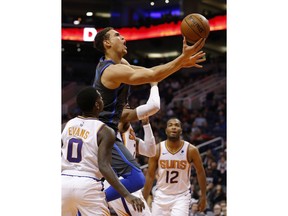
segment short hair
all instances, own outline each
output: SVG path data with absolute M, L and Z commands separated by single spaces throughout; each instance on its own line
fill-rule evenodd
M 167 126 L 169 121 L 174 119 L 179 121 L 181 129 L 182 127 L 182 123 L 179 118 L 175 117 L 171 117 L 167 120 L 166 125 Z
M 97 33 L 94 39 L 94 48 L 95 48 L 99 51 L 103 53 L 105 52 L 105 49 L 103 43 L 104 40 L 109 39 L 109 33 L 107 36 L 107 32 L 115 28 L 111 27 L 107 27 L 102 30 L 98 32 Z
M 95 103 L 100 97 L 100 95 L 98 91 L 93 87 L 86 87 L 83 89 L 77 94 L 76 101 L 79 108 L 82 112 L 88 112 L 92 111 L 95 105 Z

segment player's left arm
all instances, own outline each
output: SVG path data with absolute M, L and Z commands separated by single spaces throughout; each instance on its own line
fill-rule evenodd
M 120 195 L 125 198 L 127 202 L 128 202 L 133 206 L 134 210 L 137 210 L 138 212 L 142 212 L 142 209 L 146 209 L 144 203 L 140 198 L 135 196 L 128 191 L 127 189 L 121 182 L 118 178 L 111 166 L 112 156 L 112 148 L 114 144 L 115 138 L 115 134 L 113 130 L 105 124 L 98 132 L 97 138 L 98 146 L 98 161 L 99 169 L 103 176 L 114 189 L 117 190 Z
M 147 201 L 148 198 L 150 193 L 151 192 L 155 177 L 157 168 L 158 168 L 158 161 L 160 153 L 160 146 L 159 142 L 156 146 L 156 154 L 154 157 L 150 157 L 148 163 L 148 169 L 145 178 L 146 179 L 144 187 L 142 193 L 145 200 Z
M 114 144 L 115 140 L 115 134 L 113 130 L 104 124 L 100 130 L 99 130 L 97 135 L 98 151 L 98 161 L 99 169 L 102 174 L 107 181 L 112 186 L 123 196 L 127 196 L 129 193 L 119 181 L 118 177 L 116 175 L 111 166 L 112 156 L 112 148 Z
M 190 144 L 189 147 L 188 152 L 189 150 L 188 159 L 189 161 L 193 163 L 196 170 L 198 183 L 201 191 L 201 196 L 199 202 L 199 209 L 202 213 L 205 210 L 206 206 L 206 185 L 207 187 L 206 178 L 205 169 L 204 169 L 201 156 L 199 152 L 198 148 Z

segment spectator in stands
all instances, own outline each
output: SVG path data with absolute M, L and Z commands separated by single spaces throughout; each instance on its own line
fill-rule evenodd
M 172 107 L 169 107 L 167 110 L 166 115 L 169 117 L 175 116 L 175 115 L 174 111 Z
M 216 136 L 220 136 L 221 137 L 226 138 L 226 118 L 225 114 L 223 110 L 219 110 L 217 115 L 215 121 L 214 125 L 212 129 L 212 131 Z
M 214 185 L 212 182 L 208 182 L 210 183 L 206 182 L 208 183 L 206 188 L 206 192 L 207 200 L 206 210 L 208 210 L 212 211 L 213 209 L 213 204 L 211 202 L 211 197 L 213 193 Z
M 221 184 L 222 180 L 222 176 L 220 170 L 217 169 L 217 163 L 216 161 L 212 161 L 211 164 L 211 177 L 213 178 L 212 182 L 213 180 L 213 185 Z
M 214 186 L 213 181 L 213 176 L 212 172 L 211 165 L 207 165 L 209 166 L 205 167 L 206 179 L 207 183 L 212 183 Z
M 226 185 L 226 175 L 227 163 L 225 154 L 223 152 L 223 155 L 221 155 L 219 160 L 218 161 L 217 166 L 217 170 L 221 171 L 220 172 L 221 178 L 221 183 L 222 185 Z
M 225 202 L 224 200 L 219 203 L 220 204 L 223 216 L 227 216 L 227 205 L 226 200 Z
M 213 189 L 212 193 L 211 194 L 210 201 L 212 205 L 214 205 L 219 202 L 221 201 L 225 201 L 226 199 L 226 194 L 223 189 L 221 184 L 217 184 Z
M 191 202 L 190 204 L 194 202 L 198 202 L 199 198 L 198 193 L 195 189 L 195 185 L 197 184 L 197 179 L 196 177 L 192 177 L 191 175 L 190 179 L 191 183 L 191 190 L 190 188 L 191 192 L 191 199 L 190 203 Z
M 171 82 L 171 86 L 174 91 L 176 91 L 180 89 L 181 87 L 179 81 L 175 79 L 174 78 Z
M 216 156 L 214 152 L 213 152 L 211 148 L 210 148 L 206 150 L 206 153 L 203 157 L 203 161 L 204 167 L 211 166 L 212 161 L 216 161 Z
M 199 211 L 199 207 L 197 202 L 192 202 L 189 213 L 189 216 L 205 216 L 205 214 L 200 212 Z
M 220 123 L 225 122 L 226 122 L 226 116 L 223 110 L 219 110 L 221 111 L 218 111 L 218 118 Z
M 226 100 L 224 99 L 220 100 L 219 100 L 217 104 L 217 111 L 219 112 L 220 111 L 224 111 L 225 113 L 226 107 Z
M 201 129 L 203 131 L 205 131 L 206 127 L 207 129 L 208 124 L 206 119 L 204 115 L 203 116 L 203 112 L 199 112 L 195 119 L 193 123 L 193 127 L 197 127 Z
M 163 97 L 164 97 L 165 101 L 165 104 L 166 106 L 170 104 L 169 103 L 173 100 L 174 95 L 173 92 L 174 92 L 172 88 L 173 87 L 168 87 L 170 88 L 166 89 L 166 91 Z
M 217 203 L 216 203 L 213 208 L 213 212 L 214 216 L 222 216 L 221 212 L 222 212 L 221 206 Z
M 202 143 L 211 139 L 213 138 L 209 135 L 205 133 L 202 133 L 202 130 L 198 127 L 193 127 L 191 133 L 191 142 L 197 146 L 198 145 Z

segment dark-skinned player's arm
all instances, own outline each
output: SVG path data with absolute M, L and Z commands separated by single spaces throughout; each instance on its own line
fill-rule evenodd
M 107 181 L 108 181 L 110 185 L 116 189 L 122 197 L 123 197 L 133 206 L 134 210 L 140 211 L 141 213 L 143 208 L 145 208 L 144 204 L 141 199 L 132 195 L 123 185 L 119 180 L 117 176 L 113 170 L 111 166 L 112 154 L 112 148 L 114 144 L 115 140 L 115 131 L 106 125 L 102 125 L 104 126 L 98 131 L 97 139 L 98 145 L 98 163 L 99 169 L 102 174 Z
M 146 202 L 152 189 L 152 188 L 154 182 L 156 171 L 158 167 L 158 162 L 160 151 L 160 143 L 156 144 L 156 154 L 154 157 L 150 157 L 148 161 L 148 169 L 145 177 L 146 179 L 144 187 L 142 192 L 143 194 L 144 200 L 145 198 Z
M 188 152 L 189 161 L 193 163 L 196 171 L 198 183 L 200 188 L 201 194 L 200 199 L 198 203 L 199 207 L 199 211 L 202 212 L 205 210 L 206 206 L 206 199 L 207 201 L 206 194 L 206 189 L 207 185 L 206 178 L 205 170 L 203 166 L 202 159 L 200 154 L 198 148 L 190 144 L 189 147 L 189 154 Z

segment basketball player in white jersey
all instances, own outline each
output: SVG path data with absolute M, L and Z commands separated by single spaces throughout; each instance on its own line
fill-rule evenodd
M 176 118 L 172 118 L 168 120 L 166 130 L 167 140 L 163 141 L 156 145 L 156 155 L 149 158 L 148 169 L 146 176 L 146 182 L 143 191 L 143 197 L 147 200 L 151 190 L 155 176 L 157 171 L 158 178 L 156 183 L 156 187 L 152 203 L 152 215 L 157 216 L 161 215 L 170 216 L 187 216 L 189 213 L 189 206 L 191 197 L 190 188 L 190 181 L 191 165 L 193 164 L 196 170 L 198 183 L 202 194 L 199 201 L 199 210 L 204 212 L 206 205 L 206 177 L 200 154 L 197 148 L 188 142 L 181 139 L 182 128 L 180 120 Z
M 120 121 L 118 125 L 118 130 L 117 137 L 123 141 L 123 143 L 133 156 L 135 158 L 137 154 L 143 155 L 147 157 L 151 157 L 155 156 L 156 152 L 156 143 L 151 126 L 149 122 L 149 118 L 146 116 L 150 116 L 156 113 L 160 108 L 160 98 L 157 83 L 151 83 L 151 88 L 149 98 L 146 104 L 138 106 L 136 109 L 130 109 L 126 106 L 123 111 Z M 137 197 L 141 198 L 145 205 L 145 209 L 141 212 L 135 211 L 132 205 L 126 202 L 125 199 L 121 198 L 111 201 L 107 204 L 120 216 L 124 215 L 143 216 L 150 216 L 151 214 L 150 210 L 142 194 L 141 190 L 131 193 Z M 144 141 L 136 136 L 130 122 L 140 119 L 142 119 L 142 123 L 144 131 Z M 109 185 L 105 180 L 104 184 L 106 189 Z
M 94 87 L 89 87 L 82 90 L 77 96 L 77 104 L 83 114 L 68 121 L 61 135 L 62 145 L 61 153 L 62 159 L 61 175 L 62 183 L 62 216 L 72 216 L 76 215 L 78 209 L 82 216 L 101 215 L 110 215 L 103 187 L 103 177 L 122 195 L 127 202 L 131 203 L 134 209 L 141 212 L 144 207 L 144 203 L 138 198 L 130 194 L 126 188 L 122 185 L 111 166 L 111 151 L 115 140 L 114 131 L 98 119 L 99 112 L 103 110 L 103 101 L 99 92 Z

